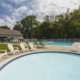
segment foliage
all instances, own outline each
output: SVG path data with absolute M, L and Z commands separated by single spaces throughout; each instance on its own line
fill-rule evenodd
M 10 38 L 5 38 L 4 41 L 9 42 L 13 40 Z
M 74 10 L 73 12 L 69 12 L 69 8 L 65 14 L 62 14 L 54 16 L 45 16 L 44 20 L 41 24 L 37 19 L 36 21 L 36 17 L 32 15 L 28 16 L 27 16 L 14 26 L 14 29 L 16 29 L 20 31 L 21 31 L 22 35 L 23 33 L 24 38 L 28 38 L 32 39 L 36 38 L 34 39 L 44 39 L 42 38 L 51 39 L 63 39 L 67 38 L 65 39 L 72 38 L 80 38 L 80 6 L 79 8 Z
M 21 40 L 21 42 L 25 40 L 23 39 L 19 39 L 20 42 Z
M 7 29 L 11 29 L 7 26 L 0 26 L 0 28 Z
M 7 52 L 11 52 L 10 51 L 8 47 L 8 44 L 0 44 L 0 50 L 7 50 Z M 20 46 L 21 45 L 13 45 L 15 51 L 17 49 L 14 47 L 18 47 L 19 50 L 22 50 Z M 6 52 L 4 51 L 0 51 L 0 54 Z
M 21 31 L 22 35 L 23 33 L 24 38 L 34 38 L 34 34 L 35 36 L 34 32 L 34 28 L 38 25 L 39 25 L 39 23 L 36 19 L 36 16 L 32 15 L 28 16 L 25 17 L 25 18 L 18 22 L 16 24 L 14 27 L 15 30 L 17 30 Z

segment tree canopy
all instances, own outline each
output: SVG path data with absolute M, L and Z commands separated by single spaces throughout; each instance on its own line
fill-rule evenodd
M 35 36 L 34 32 L 34 28 L 38 26 L 40 23 L 40 22 L 36 20 L 36 16 L 32 15 L 28 15 L 30 16 L 26 16 L 25 18 L 18 22 L 16 24 L 14 27 L 15 30 L 17 30 L 21 31 L 22 35 L 23 33 L 24 38 L 34 38 L 34 34 Z
M 0 28 L 7 29 L 11 29 L 7 26 L 0 26 Z
M 45 17 L 42 23 L 41 23 L 35 18 L 37 17 L 33 15 L 27 16 L 23 19 L 20 21 L 18 21 L 14 27 L 15 30 L 17 30 L 21 31 L 22 35 L 23 33 L 24 38 L 28 38 L 32 39 L 35 38 L 40 39 L 44 38 L 49 39 L 55 39 L 53 38 L 57 39 L 60 38 L 58 39 L 62 38 L 61 39 L 65 38 L 69 39 L 67 38 L 80 38 L 80 8 L 77 9 L 76 8 L 73 12 L 69 12 L 69 8 L 65 14 L 61 14 L 54 16 L 48 16 L 50 15 L 45 16 Z

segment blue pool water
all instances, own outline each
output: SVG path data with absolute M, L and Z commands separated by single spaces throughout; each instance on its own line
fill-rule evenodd
M 61 46 L 72 46 L 74 42 L 45 42 L 42 44 L 48 45 Z
M 80 80 L 80 56 L 78 55 L 66 53 L 54 52 L 47 52 L 43 53 L 39 53 L 30 55 L 20 58 L 16 60 L 15 60 L 9 64 L 0 71 L 0 80 Z

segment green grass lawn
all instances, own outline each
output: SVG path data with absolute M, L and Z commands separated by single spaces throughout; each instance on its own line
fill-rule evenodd
M 6 51 L 0 51 L 0 54 L 4 53 Z
M 0 44 L 0 50 L 7 50 L 7 52 L 11 52 L 10 51 L 8 47 L 8 44 Z M 18 47 L 19 50 L 22 50 L 20 46 L 21 45 L 13 45 L 15 51 L 17 49 L 14 47 Z M 6 51 L 0 51 L 0 54 L 4 53 Z
M 21 45 L 13 45 L 15 51 L 16 50 L 15 46 L 16 47 L 20 50 L 21 50 L 23 49 L 19 46 Z
M 29 45 L 27 46 L 24 47 L 30 49 L 31 49 Z
M 0 50 L 7 50 L 7 52 L 11 52 L 10 51 L 7 44 L 0 44 Z M 4 51 L 0 51 L 0 53 L 4 53 Z
M 11 52 L 10 51 L 8 47 L 8 44 L 0 44 L 0 50 L 7 50 L 7 52 Z M 20 50 L 21 50 L 23 49 L 19 46 L 21 45 L 13 45 L 15 51 L 16 50 L 15 46 L 16 47 Z M 0 54 L 4 53 L 4 51 L 0 51 Z M 30 46 L 29 46 L 24 47 L 30 49 Z M 40 48 L 44 48 L 42 47 L 36 47 L 39 49 Z

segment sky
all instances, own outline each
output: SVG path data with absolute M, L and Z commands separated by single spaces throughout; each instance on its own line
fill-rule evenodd
M 70 11 L 71 11 L 78 8 L 80 4 L 80 0 L 0 0 L 0 26 L 6 25 L 10 27 L 11 29 L 16 23 L 16 21 L 18 21 L 22 19 L 26 16 L 30 15 L 34 15 L 38 17 L 36 18 L 40 21 L 42 21 L 45 15 L 55 15 L 63 13 L 65 13 L 69 7 Z

